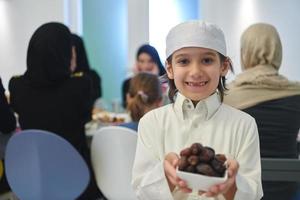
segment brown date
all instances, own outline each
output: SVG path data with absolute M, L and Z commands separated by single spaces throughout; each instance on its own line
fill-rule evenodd
M 198 155 L 202 152 L 203 148 L 203 146 L 199 143 L 195 143 L 191 145 L 190 150 L 191 148 L 191 153 L 194 155 Z
M 188 163 L 193 166 L 197 165 L 199 161 L 199 157 L 195 155 L 192 155 L 188 157 Z
M 179 160 L 178 169 L 181 170 L 185 170 L 185 169 L 189 164 L 187 160 L 187 157 L 186 156 L 182 156 Z
M 196 171 L 200 174 L 201 174 L 209 176 L 216 176 L 217 174 L 212 167 L 208 164 L 205 163 L 201 163 L 196 166 Z
M 225 172 L 226 168 L 222 162 L 215 158 L 211 161 L 211 165 L 214 170 L 222 176 L 223 176 L 224 172 Z
M 195 171 L 195 166 L 189 165 L 190 166 L 186 167 L 185 171 L 187 172 L 194 173 L 195 173 L 196 169 Z
M 227 159 L 226 158 L 224 154 L 217 154 L 215 155 L 216 159 L 217 159 L 223 163 L 224 164 Z
M 206 163 L 213 159 L 215 155 L 215 153 L 213 149 L 209 147 L 204 147 L 202 151 L 199 156 L 199 158 L 201 162 L 206 162 Z
M 191 149 L 190 148 L 186 148 L 184 149 L 180 152 L 180 156 L 187 156 L 187 157 L 191 155 Z

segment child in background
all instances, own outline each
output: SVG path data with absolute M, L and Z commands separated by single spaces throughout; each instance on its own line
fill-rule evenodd
M 161 106 L 162 102 L 162 93 L 161 84 L 159 80 L 157 75 L 149 73 L 141 72 L 133 77 L 130 82 L 129 90 L 126 96 L 127 100 L 127 110 L 129 111 L 132 121 L 132 122 L 120 124 L 120 126 L 124 126 L 132 129 L 137 131 L 138 123 L 140 119 L 144 114 L 153 109 Z
M 139 199 L 147 200 L 160 199 L 166 200 L 205 199 L 219 199 L 254 200 L 262 198 L 261 171 L 259 141 L 255 120 L 247 114 L 222 103 L 225 87 L 225 76 L 230 68 L 232 68 L 230 60 L 226 55 L 226 45 L 223 33 L 218 27 L 212 24 L 200 21 L 189 21 L 180 24 L 171 29 L 166 39 L 166 54 L 167 60 L 166 65 L 167 75 L 169 79 L 169 97 L 173 103 L 148 112 L 140 121 L 138 129 L 138 137 L 136 153 L 133 169 L 133 187 Z M 193 191 L 188 187 L 187 183 L 176 175 L 176 167 L 178 166 L 179 154 L 181 150 L 195 142 L 199 142 L 206 146 L 212 147 L 218 153 L 226 154 L 228 161 L 228 178 L 224 183 L 210 187 L 209 192 Z

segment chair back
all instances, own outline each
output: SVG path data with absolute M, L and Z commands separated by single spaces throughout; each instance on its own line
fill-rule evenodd
M 107 198 L 111 200 L 132 200 L 136 199 L 135 195 L 131 186 L 131 182 L 132 168 L 134 160 L 136 147 L 137 137 L 137 132 L 132 130 L 128 128 L 116 126 L 110 126 L 108 127 L 104 127 L 98 130 L 98 131 L 94 136 L 92 140 L 91 147 L 91 155 L 92 163 L 96 179 L 97 184 L 100 189 Z
M 261 159 L 262 173 L 262 180 L 265 181 L 279 181 L 296 182 L 300 182 L 300 161 L 299 159 L 295 159 L 275 158 L 263 158 Z
M 5 163 L 7 180 L 12 190 L 20 199 L 25 200 L 74 200 L 82 193 L 88 184 L 90 176 L 88 168 L 85 162 L 75 148 L 67 141 L 63 138 L 51 132 L 39 130 L 25 130 L 13 135 L 8 142 L 5 155 Z

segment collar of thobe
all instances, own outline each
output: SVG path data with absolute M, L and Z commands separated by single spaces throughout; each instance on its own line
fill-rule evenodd
M 192 101 L 184 96 L 180 93 L 178 91 L 174 105 L 175 111 L 180 117 L 183 121 L 191 116 L 197 116 L 205 119 L 206 120 L 210 119 L 214 114 L 217 110 L 221 104 L 221 102 L 219 96 L 216 92 L 210 96 L 198 102 L 196 106 L 194 106 Z

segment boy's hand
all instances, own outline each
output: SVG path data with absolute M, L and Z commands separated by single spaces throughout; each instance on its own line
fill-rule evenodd
M 176 168 L 178 165 L 179 157 L 176 153 L 170 152 L 172 153 L 167 154 L 164 161 L 164 169 L 165 175 L 167 179 L 169 186 L 170 190 L 172 191 L 174 190 L 176 186 L 183 192 L 188 193 L 192 192 L 193 191 L 189 188 L 187 186 L 186 182 L 179 178 L 176 174 Z
M 237 172 L 238 172 L 239 165 L 237 161 L 233 159 L 228 159 L 227 162 L 228 167 L 227 170 L 228 174 L 228 178 L 224 183 L 216 185 L 211 187 L 208 192 L 205 193 L 205 196 L 209 197 L 213 197 L 218 195 L 220 194 L 224 194 L 225 198 L 228 200 L 229 200 L 233 199 L 236 191 L 236 183 L 235 181 Z

